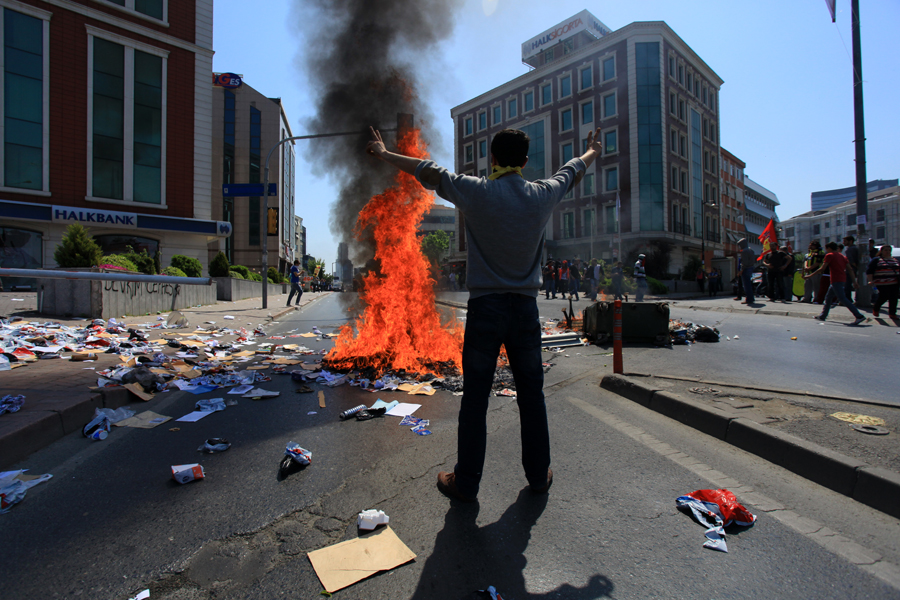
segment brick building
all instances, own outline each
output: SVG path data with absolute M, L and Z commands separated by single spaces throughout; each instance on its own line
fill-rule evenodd
M 737 244 L 738 240 L 746 236 L 746 229 L 744 225 L 744 170 L 747 164 L 722 147 L 721 152 L 722 159 L 720 176 L 721 180 L 721 194 L 720 198 L 722 207 L 721 213 L 722 217 L 721 225 L 724 233 L 722 240 L 726 257 L 735 257 L 740 251 Z
M 522 59 L 532 70 L 451 110 L 455 129 L 455 171 L 482 177 L 490 173 L 490 137 L 503 128 L 523 129 L 532 140 L 524 177 L 530 180 L 551 176 L 561 164 L 583 152 L 588 133 L 600 126 L 604 151 L 577 187 L 558 205 L 545 233 L 545 257 L 612 259 L 621 250 L 623 258 L 649 249 L 652 240 L 664 240 L 674 246 L 669 270 L 677 272 L 690 256 L 698 256 L 703 245 L 716 256 L 724 255 L 717 202 L 719 187 L 719 122 L 718 93 L 723 80 L 664 22 L 636 22 L 613 32 L 586 10 L 522 44 Z M 458 219 L 453 261 L 463 260 L 466 242 L 464 220 Z
M 106 252 L 118 252 L 128 245 L 160 254 L 164 266 L 174 254 L 188 255 L 207 263 L 207 242 L 231 234 L 231 225 L 213 220 L 210 191 L 212 24 L 213 0 L 182 2 L 163 0 L 0 0 L 0 29 L 2 33 L 0 127 L 0 263 L 5 267 L 36 268 L 55 266 L 53 254 L 69 222 L 80 222 L 88 227 Z

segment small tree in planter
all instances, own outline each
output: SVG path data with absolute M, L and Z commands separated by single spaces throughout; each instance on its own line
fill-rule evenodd
M 102 250 L 90 234 L 87 229 L 77 223 L 73 223 L 68 226 L 60 244 L 54 251 L 54 259 L 60 268 L 77 268 L 92 267 L 98 264 L 102 256 Z
M 229 277 L 229 273 L 230 265 L 224 253 L 220 251 L 210 263 L 209 268 L 209 273 L 211 277 Z

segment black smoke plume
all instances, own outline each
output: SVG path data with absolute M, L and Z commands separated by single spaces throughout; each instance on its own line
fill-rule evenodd
M 314 133 L 366 130 L 370 125 L 383 129 L 396 129 L 398 113 L 412 114 L 426 144 L 435 143 L 438 135 L 430 129 L 434 119 L 417 87 L 417 70 L 434 68 L 443 61 L 433 59 L 437 44 L 452 32 L 454 15 L 462 0 L 300 0 L 297 6 L 307 55 L 306 68 L 316 101 L 316 115 L 305 123 L 305 130 Z M 331 174 L 340 184 L 340 193 L 332 207 L 330 226 L 333 233 L 350 246 L 350 257 L 354 265 L 361 266 L 375 254 L 370 235 L 356 241 L 353 233 L 358 214 L 369 199 L 391 185 L 396 171 L 363 153 L 368 135 L 313 139 L 306 155 L 322 174 Z M 389 149 L 395 144 L 394 134 L 386 132 L 383 136 Z

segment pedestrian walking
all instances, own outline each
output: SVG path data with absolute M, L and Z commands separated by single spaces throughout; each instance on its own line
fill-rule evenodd
M 437 488 L 450 498 L 468 502 L 476 501 L 484 466 L 487 434 L 486 417 L 500 347 L 504 345 L 514 377 L 521 425 L 522 463 L 532 493 L 546 494 L 553 482 L 550 460 L 549 432 L 543 388 L 540 323 L 536 299 L 541 283 L 540 260 L 546 227 L 555 206 L 575 187 L 601 152 L 600 129 L 588 134 L 585 154 L 566 163 L 550 178 L 534 182 L 523 179 L 521 170 L 528 160 L 529 138 L 523 131 L 507 129 L 495 133 L 491 142 L 492 174 L 487 178 L 456 174 L 429 161 L 388 152 L 379 133 L 371 128 L 372 138 L 366 152 L 413 176 L 425 187 L 455 205 L 465 218 L 467 245 L 467 284 L 470 294 L 463 346 L 463 394 L 460 405 L 458 435 L 458 459 L 453 472 L 439 472 Z
M 558 271 L 555 260 L 549 259 L 545 267 L 544 282 L 546 286 L 546 299 L 551 299 L 551 293 L 552 295 L 552 299 L 556 299 L 556 284 L 558 277 Z
M 633 274 L 635 280 L 636 288 L 636 302 L 642 302 L 645 293 L 648 289 L 644 264 L 646 258 L 645 254 L 639 254 L 638 259 L 634 265 Z
M 300 270 L 300 260 L 295 258 L 293 265 L 290 270 L 290 281 L 291 287 L 287 302 L 287 306 L 291 306 L 291 301 L 296 293 L 296 305 L 299 306 L 303 291 L 301 285 L 303 271 Z
M 879 254 L 870 261 L 866 272 L 869 285 L 875 286 L 877 292 L 877 298 L 873 298 L 873 308 L 872 313 L 874 317 L 880 316 L 880 308 L 887 301 L 889 311 L 888 316 L 893 320 L 898 320 L 897 310 L 898 296 L 900 289 L 900 265 L 896 259 L 891 256 L 892 247 L 884 244 L 880 249 Z
M 784 252 L 780 250 L 778 244 L 774 243 L 769 251 L 763 259 L 763 265 L 767 270 L 767 279 L 766 294 L 771 302 L 776 302 L 780 300 L 784 301 L 785 296 L 784 281 L 783 277 L 786 265 L 786 257 Z
M 590 297 L 592 302 L 596 302 L 599 291 L 600 282 L 605 279 L 605 275 L 602 263 L 598 263 L 597 258 L 592 258 L 588 269 L 590 284 Z
M 706 278 L 706 275 L 703 267 L 702 266 L 697 270 L 696 277 L 696 281 L 698 286 L 698 290 L 702 293 L 704 290 L 704 282 Z
M 858 287 L 855 272 L 850 268 L 848 259 L 839 252 L 838 245 L 832 241 L 825 245 L 827 252 L 823 264 L 817 272 L 823 271 L 825 268 L 829 268 L 831 283 L 824 301 L 822 313 L 814 317 L 818 320 L 825 321 L 830 311 L 832 300 L 834 297 L 849 310 L 855 318 L 853 325 L 858 325 L 866 319 L 849 300 L 844 291 L 848 276 L 852 279 L 852 286 Z
M 853 270 L 854 273 L 858 273 L 860 264 L 860 252 L 859 247 L 855 245 L 855 238 L 851 235 L 846 235 L 843 239 L 844 244 L 843 253 L 848 260 L 849 267 Z M 858 283 L 854 280 L 853 282 L 845 281 L 845 295 L 850 299 L 854 288 L 853 283 L 857 283 L 855 289 L 858 289 Z M 858 293 L 856 299 L 858 302 Z
M 613 286 L 615 300 L 623 300 L 623 284 L 624 270 L 622 261 L 618 261 L 611 271 L 611 279 Z
M 571 300 L 573 295 L 575 301 L 579 301 L 579 288 L 581 284 L 581 275 L 578 263 L 579 261 L 575 260 L 569 269 L 569 296 Z

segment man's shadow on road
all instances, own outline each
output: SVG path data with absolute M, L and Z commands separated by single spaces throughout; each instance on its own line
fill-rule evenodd
M 531 531 L 547 505 L 548 495 L 536 496 L 525 488 L 497 522 L 481 527 L 476 524 L 479 508 L 479 504 L 464 504 L 453 500 L 445 517 L 444 527 L 437 535 L 433 552 L 426 561 L 412 600 L 482 600 L 490 596 L 477 592 L 493 585 L 504 598 L 516 600 L 542 600 L 546 599 L 587 600 L 610 596 L 614 588 L 609 578 L 599 574 L 592 575 L 584 587 L 576 587 L 566 583 L 553 590 L 541 594 L 529 593 L 526 588 L 524 573 L 528 561 L 524 554 L 531 538 Z M 545 552 L 533 548 L 532 556 L 552 556 L 551 562 L 535 565 L 541 558 L 532 558 L 533 565 L 543 574 L 549 575 L 559 572 L 563 566 L 554 561 L 559 547 L 555 545 Z

